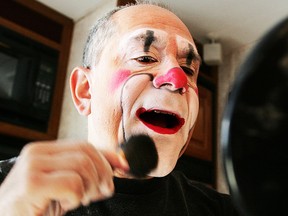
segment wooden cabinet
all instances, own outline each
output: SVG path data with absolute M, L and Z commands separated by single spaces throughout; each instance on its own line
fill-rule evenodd
M 36 140 L 53 139 L 57 138 L 58 128 L 60 117 L 61 107 L 66 74 L 74 22 L 70 19 L 51 9 L 34 0 L 6 0 L 4 1 L 0 1 L 0 25 L 18 34 L 28 38 L 54 50 L 57 52 L 57 63 L 56 74 L 53 85 L 52 99 L 49 117 L 45 131 L 40 131 L 36 129 L 32 129 L 8 122 L 0 121 L 0 136 L 10 137 L 9 136 L 27 140 Z
M 213 100 L 212 99 L 212 93 L 209 89 L 200 85 L 198 86 L 199 92 L 199 112 L 192 138 L 185 152 L 185 155 L 189 156 L 203 160 L 210 161 L 212 161 L 213 157 L 212 134 L 212 104 Z

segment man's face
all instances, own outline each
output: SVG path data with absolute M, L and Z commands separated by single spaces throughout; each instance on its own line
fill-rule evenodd
M 199 66 L 198 55 L 194 42 L 188 30 L 178 18 L 170 12 L 159 7 L 146 5 L 128 7 L 116 13 L 113 17 L 118 23 L 117 28 L 119 33 L 112 38 L 105 48 L 98 64 L 92 67 L 89 76 L 91 100 L 91 111 L 89 115 L 88 138 L 92 144 L 102 149 L 117 150 L 123 141 L 136 134 L 146 134 L 154 138 L 159 157 L 158 167 L 150 176 L 163 176 L 169 173 L 174 167 L 179 156 L 182 151 L 193 128 L 198 114 L 198 96 L 196 84 Z

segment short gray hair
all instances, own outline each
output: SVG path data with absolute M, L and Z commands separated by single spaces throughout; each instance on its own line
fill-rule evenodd
M 163 2 L 150 0 L 137 0 L 135 4 L 128 4 L 124 6 L 120 6 L 116 7 L 107 13 L 101 18 L 97 21 L 90 31 L 85 45 L 83 54 L 82 63 L 85 68 L 91 68 L 92 64 L 92 63 L 97 64 L 99 60 L 103 50 L 107 43 L 116 32 L 117 30 L 116 23 L 111 19 L 112 15 L 116 13 L 118 11 L 131 6 L 135 5 L 148 4 L 158 6 L 171 11 L 169 7 L 165 4 Z

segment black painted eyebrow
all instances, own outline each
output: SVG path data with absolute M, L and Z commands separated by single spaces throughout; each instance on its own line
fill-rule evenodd
M 154 42 L 152 41 L 155 41 L 154 31 L 148 30 L 146 32 L 144 46 L 144 52 L 148 52 L 152 43 Z
M 190 66 L 191 65 L 193 60 L 195 60 L 201 62 L 201 58 L 199 54 L 197 53 L 192 45 L 193 44 L 188 43 L 188 50 L 186 60 L 186 65 Z

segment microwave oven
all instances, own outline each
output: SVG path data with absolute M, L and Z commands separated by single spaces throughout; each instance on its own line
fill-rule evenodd
M 57 73 L 58 56 L 59 52 L 38 42 L 20 34 L 10 29 L 0 26 L 0 121 L 43 132 L 47 130 L 48 126 L 48 122 L 50 115 L 52 96 L 53 95 L 54 83 Z

